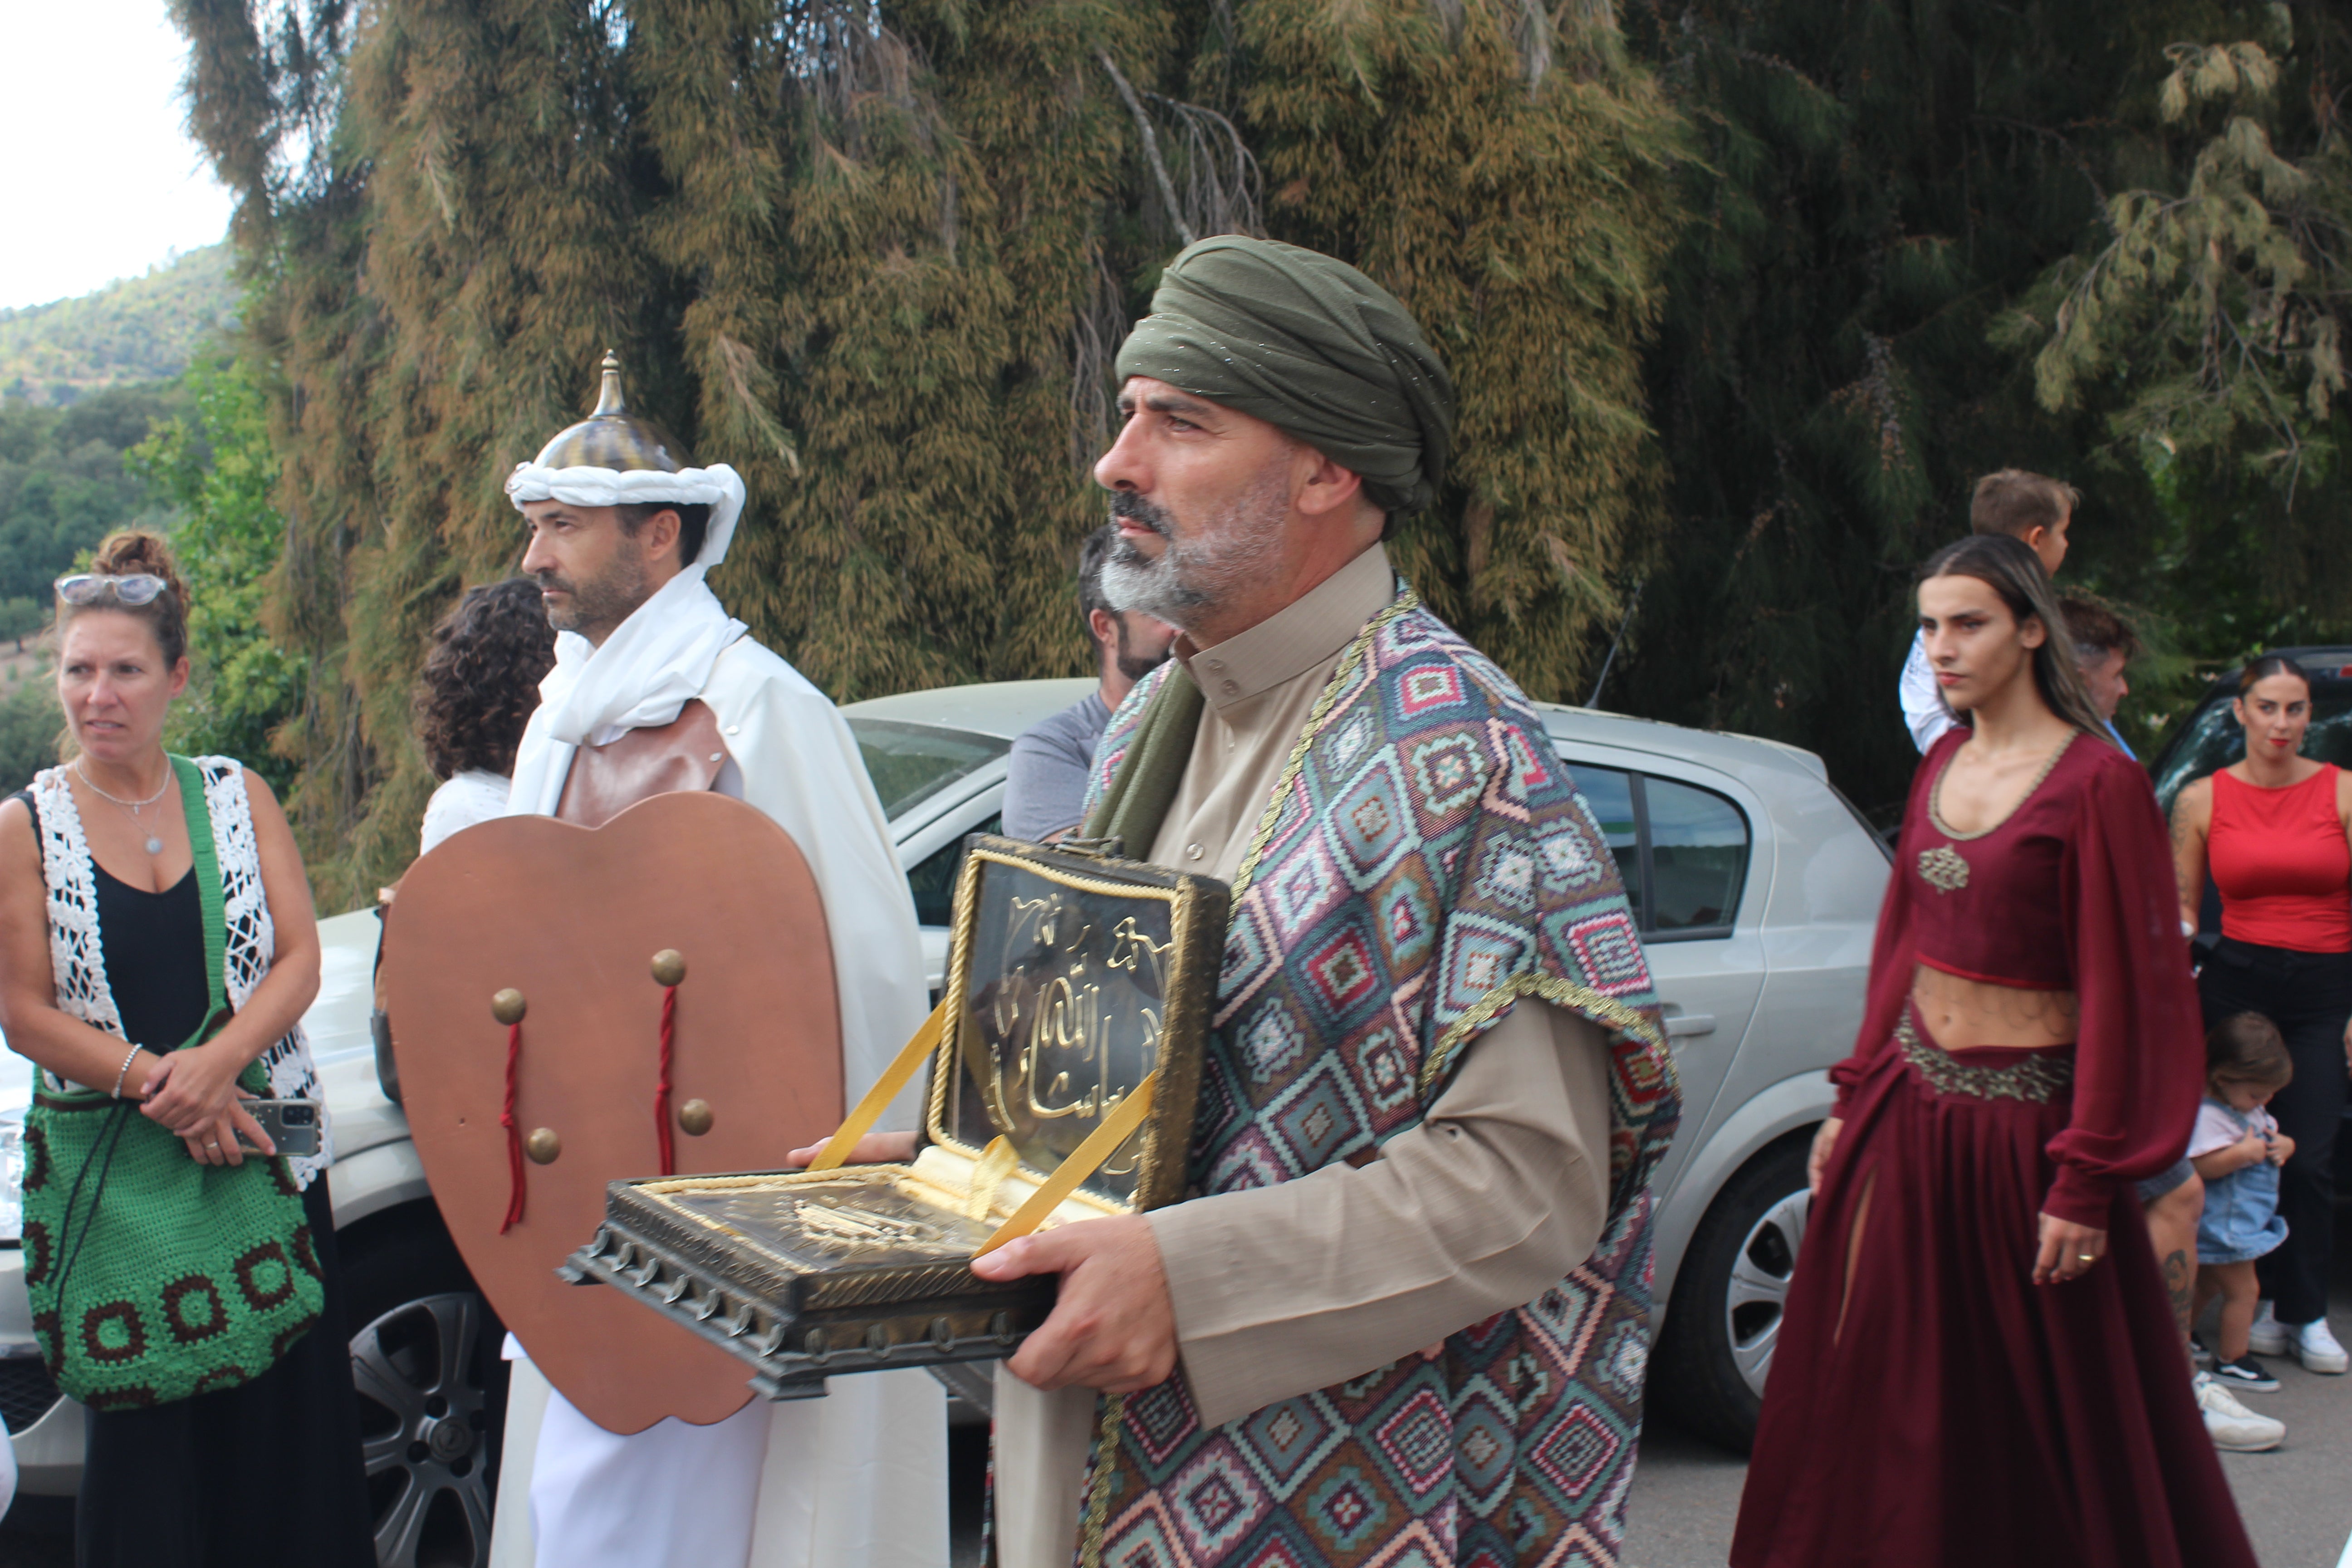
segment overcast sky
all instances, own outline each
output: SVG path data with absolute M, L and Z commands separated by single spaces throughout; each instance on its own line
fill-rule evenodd
M 87 293 L 117 278 L 142 273 L 172 252 L 200 247 L 225 237 L 232 200 L 184 131 L 181 92 L 187 45 L 168 18 L 163 0 L 0 0 L 5 21 L 5 66 L 0 68 L 0 146 L 8 153 L 0 184 L 9 219 L 0 241 L 0 307 L 24 306 Z

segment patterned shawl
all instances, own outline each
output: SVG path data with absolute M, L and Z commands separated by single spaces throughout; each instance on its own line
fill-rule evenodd
M 1213 1429 L 1201 1426 L 1180 1375 L 1141 1394 L 1104 1399 L 1076 1554 L 1082 1568 L 1427 1565 L 1614 1564 L 1633 1465 L 1650 1328 L 1652 1175 L 1675 1130 L 1680 1097 L 1656 1021 L 1649 972 L 1612 858 L 1528 701 L 1498 669 L 1405 592 L 1358 634 L 1313 710 L 1239 869 L 1192 1156 L 1192 1190 L 1211 1194 L 1288 1180 L 1370 1149 L 1422 1121 L 1466 1048 L 1521 996 L 1536 995 L 1612 1030 L 1610 1215 L 1595 1254 L 1535 1301 L 1461 1330 L 1438 1347 Z M 1088 807 L 1105 798 L 1172 666 L 1162 666 L 1122 704 L 1098 750 Z

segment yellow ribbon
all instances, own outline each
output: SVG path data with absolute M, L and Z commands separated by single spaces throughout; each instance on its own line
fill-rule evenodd
M 832 1170 L 841 1165 L 894 1099 L 935 1051 L 947 1028 L 950 1003 L 943 999 L 806 1168 L 811 1173 Z
M 976 1258 L 1034 1231 L 1134 1133 L 1150 1112 L 1156 1086 L 1157 1069 L 1147 1075 L 972 1256 Z

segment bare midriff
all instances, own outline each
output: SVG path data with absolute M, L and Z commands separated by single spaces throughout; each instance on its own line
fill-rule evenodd
M 1910 999 L 1937 1046 L 1954 1052 L 1976 1048 L 2044 1048 L 2072 1044 L 2076 1037 L 2080 1001 L 2071 989 L 2044 990 L 2015 986 L 1955 975 L 1922 963 L 1916 967 Z

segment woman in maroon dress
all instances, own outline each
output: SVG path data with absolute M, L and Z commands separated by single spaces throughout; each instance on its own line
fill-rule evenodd
M 1975 536 L 1937 553 L 1922 572 L 1919 623 L 1944 695 L 1973 721 L 1934 745 L 1917 773 L 1878 931 L 1864 1023 L 1855 1052 L 1833 1072 L 1841 1098 L 1813 1146 L 1815 1199 L 1777 1349 L 1731 1557 L 1735 1568 L 1958 1567 L 2253 1568 L 2254 1560 L 2182 1369 L 2179 1335 L 2130 1184 L 2179 1159 L 2200 1094 L 2203 1055 L 2199 1008 L 2179 927 L 2165 828 L 2145 774 L 2106 739 L 2063 641 L 2049 581 L 2029 550 L 2005 536 Z

